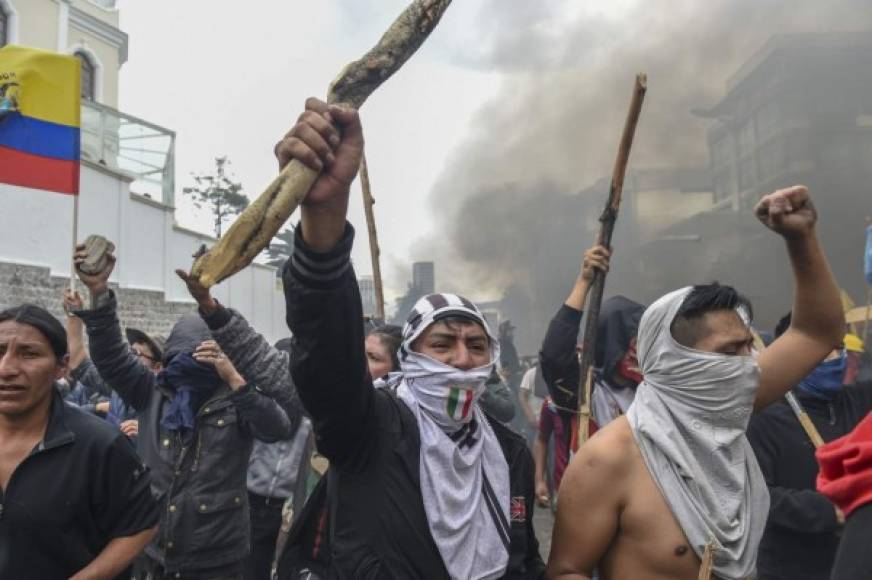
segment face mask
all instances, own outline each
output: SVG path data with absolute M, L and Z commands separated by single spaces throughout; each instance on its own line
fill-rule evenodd
M 804 379 L 800 383 L 800 388 L 804 391 L 819 398 L 827 399 L 831 398 L 842 389 L 847 363 L 847 358 L 846 353 L 843 349 L 839 357 L 835 359 L 821 363 Z
M 421 353 L 409 352 L 401 364 L 403 375 L 413 395 L 420 405 L 434 420 L 437 424 L 448 432 L 454 431 L 470 421 L 473 415 L 473 407 L 485 390 L 485 384 L 493 368 L 493 363 L 470 370 L 462 370 L 439 362 Z
M 631 363 L 630 355 L 626 354 L 619 362 L 616 368 L 616 371 L 619 376 L 630 381 L 637 384 L 643 381 L 643 377 L 637 365 Z

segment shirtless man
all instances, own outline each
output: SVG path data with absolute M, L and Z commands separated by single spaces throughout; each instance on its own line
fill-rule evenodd
M 837 286 L 815 233 L 816 213 L 805 187 L 797 186 L 765 196 L 754 211 L 763 224 L 784 238 L 796 282 L 795 315 L 790 329 L 754 360 L 748 304 L 731 288 L 717 285 L 701 286 L 672 293 L 655 302 L 646 312 L 639 329 L 639 360 L 645 377 L 631 411 L 602 429 L 584 445 L 564 476 L 547 575 L 554 580 L 589 580 L 597 567 L 603 580 L 696 580 L 708 545 L 715 579 L 736 580 L 753 577 L 757 549 L 768 509 L 768 492 L 744 434 L 750 414 L 779 399 L 838 345 L 845 325 Z

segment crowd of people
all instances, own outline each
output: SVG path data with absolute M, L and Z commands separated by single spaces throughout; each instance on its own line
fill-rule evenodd
M 271 344 L 238 312 L 219 303 L 194 275 L 178 270 L 198 308 L 177 321 L 166 339 L 120 325 L 117 294 L 109 285 L 115 258 L 98 274 L 77 273 L 88 293 L 64 292 L 65 325 L 40 306 L 24 304 L 0 313 L 0 579 L 108 578 L 217 580 L 230 579 L 592 579 L 855 580 L 872 577 L 872 357 L 845 323 L 840 292 L 815 233 L 817 217 L 809 191 L 798 185 L 763 197 L 755 211 L 761 223 L 783 239 L 795 282 L 795 298 L 768 342 L 755 327 L 751 302 L 731 286 L 713 283 L 675 290 L 647 306 L 617 295 L 602 302 L 596 344 L 580 344 L 579 332 L 594 277 L 608 272 L 612 252 L 599 244 L 587 250 L 573 288 L 549 324 L 538 354 L 526 363 L 518 354 L 509 321 L 493 329 L 477 306 L 461 295 L 440 292 L 418 300 L 402 328 L 365 321 L 350 255 L 356 231 L 347 220 L 349 188 L 360 166 L 364 139 L 356 111 L 310 99 L 302 116 L 274 150 L 281 168 L 294 159 L 321 173 L 302 206 L 292 254 L 282 270 L 289 338 Z M 536 508 L 556 513 L 551 554 L 542 554 L 532 520 Z M 589 415 L 581 413 L 579 352 L 594 349 Z M 73 259 L 82 264 L 88 253 L 80 246 Z

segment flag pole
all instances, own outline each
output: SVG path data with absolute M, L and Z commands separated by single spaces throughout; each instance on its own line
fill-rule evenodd
M 76 292 L 76 278 L 75 255 L 77 244 L 78 216 L 79 214 L 79 195 L 78 193 L 73 196 L 73 212 L 72 235 L 71 271 L 70 272 L 69 288 L 72 294 Z

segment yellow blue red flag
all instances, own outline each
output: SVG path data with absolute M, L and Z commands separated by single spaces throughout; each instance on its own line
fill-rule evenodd
M 8 45 L 0 49 L 0 183 L 5 183 L 75 195 L 79 193 L 80 147 L 80 62 L 76 57 L 20 46 Z

